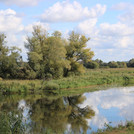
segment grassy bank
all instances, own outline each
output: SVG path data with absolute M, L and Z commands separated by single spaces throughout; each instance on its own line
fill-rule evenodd
M 98 130 L 98 132 L 92 134 L 134 134 L 134 122 L 127 122 L 126 125 L 122 126 L 124 125 L 119 125 L 116 127 L 112 127 L 108 125 L 107 124 L 107 128 L 103 130 Z
M 61 92 L 59 93 L 66 92 L 77 92 L 88 91 L 92 90 L 92 91 L 96 90 L 96 86 L 104 85 L 102 86 L 119 84 L 121 85 L 133 84 L 134 82 L 134 69 L 132 68 L 127 68 L 121 69 L 117 68 L 119 69 L 105 69 L 91 70 L 87 70 L 86 73 L 80 76 L 73 76 L 56 80 L 45 81 L 41 80 L 1 80 L 0 83 L 0 91 L 4 92 L 8 91 L 7 92 L 27 93 L 28 92 L 33 93 L 37 93 L 41 91 L 43 90 L 41 89 L 48 89 L 49 91 L 49 88 L 55 90 L 53 89 L 58 89 L 57 91 Z

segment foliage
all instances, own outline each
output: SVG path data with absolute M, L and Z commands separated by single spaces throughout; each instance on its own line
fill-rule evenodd
M 48 85 L 52 83 L 52 85 L 54 84 L 58 85 L 59 89 L 58 92 L 61 93 L 65 92 L 69 94 L 70 93 L 75 93 L 93 90 L 96 90 L 96 86 L 99 85 L 101 85 L 106 86 L 110 84 L 115 85 L 119 84 L 120 85 L 124 85 L 133 84 L 134 82 L 134 69 L 132 68 L 115 68 L 111 69 L 95 69 L 97 70 L 91 69 L 86 70 L 86 73 L 82 75 L 78 76 L 76 76 L 76 75 L 56 80 L 54 79 L 50 81 L 34 80 L 6 80 L 0 81 L 0 92 L 4 93 L 5 94 L 9 92 L 12 93 L 30 93 L 34 91 L 34 93 L 43 93 L 41 92 L 45 90 L 41 90 L 39 89 L 44 89 L 45 86 L 48 82 Z
M 84 64 L 86 68 L 95 69 L 99 68 L 99 63 L 98 63 L 94 61 L 90 61 L 90 62 Z
M 93 50 L 92 52 L 89 48 L 85 48 L 88 46 L 86 44 L 89 40 L 89 38 L 87 38 L 83 35 L 80 35 L 74 32 L 74 31 L 70 34 L 69 39 L 69 43 L 65 46 L 67 51 L 66 57 L 68 61 L 69 59 L 71 67 L 71 68 L 72 69 L 68 70 L 69 69 L 65 70 L 65 76 L 69 75 L 68 74 L 68 72 L 80 73 L 80 74 L 84 72 L 84 70 L 83 63 L 86 62 L 90 61 L 91 59 L 94 55 Z
M 134 67 L 134 59 L 130 59 L 132 60 L 129 60 L 128 65 L 127 63 L 128 67 Z
M 3 134 L 23 134 L 25 131 L 25 127 L 22 121 L 22 114 L 20 112 L 14 113 L 16 112 L 8 112 L 10 113 L 1 112 L 0 115 L 0 132 Z
M 64 68 L 70 68 L 69 63 L 66 59 L 66 51 L 64 46 L 64 42 L 61 37 L 61 33 L 57 31 L 53 33 L 54 34 L 50 37 L 49 37 L 47 32 L 39 26 L 35 26 L 33 30 L 32 37 L 28 37 L 27 39 L 27 43 L 25 45 L 28 50 L 29 50 L 28 55 L 28 59 L 30 67 L 36 72 L 36 77 L 39 78 L 44 78 L 46 79 L 51 76 L 53 78 L 59 78 L 63 76 L 63 72 Z
M 127 66 L 126 62 L 120 62 L 118 61 L 117 63 L 119 68 L 126 68 Z
M 59 85 L 50 81 L 51 82 L 48 82 L 41 86 L 43 87 L 40 87 L 44 90 L 58 90 L 59 89 Z
M 108 66 L 111 68 L 118 68 L 118 64 L 116 62 L 112 61 L 108 63 Z
M 97 60 L 93 60 L 89 62 L 85 63 L 84 64 L 85 67 L 88 68 L 92 69 L 99 68 L 127 68 L 127 63 L 126 62 L 122 62 L 118 61 L 117 62 L 113 61 L 111 61 L 107 63 L 102 61 L 103 60 L 95 59 Z
M 4 34 L 0 34 L 0 77 L 5 78 L 10 78 L 15 79 L 15 78 L 19 79 L 20 78 L 22 79 L 35 78 L 34 76 L 35 76 L 33 71 L 29 66 L 28 64 L 23 62 L 22 57 L 20 55 L 21 49 L 20 49 L 16 47 L 10 47 L 10 48 L 6 46 L 6 44 L 5 40 L 6 36 Z

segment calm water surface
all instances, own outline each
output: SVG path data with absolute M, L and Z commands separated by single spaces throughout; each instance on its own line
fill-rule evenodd
M 52 133 L 61 134 L 75 133 L 77 134 L 86 133 L 88 134 L 100 128 L 104 128 L 105 123 L 115 126 L 121 123 L 123 124 L 127 121 L 134 120 L 134 87 L 122 87 L 120 88 L 113 88 L 106 90 L 102 91 L 98 91 L 75 96 L 61 97 L 52 96 L 50 97 L 36 96 L 20 98 L 8 97 L 4 100 L 1 99 L 0 108 L 1 112 L 12 113 L 21 110 L 23 116 L 21 118 L 22 123 L 27 125 L 25 133 L 54 134 Z M 2 124 L 0 120 L 0 126 Z

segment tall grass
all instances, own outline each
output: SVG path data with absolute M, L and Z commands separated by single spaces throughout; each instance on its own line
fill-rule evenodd
M 45 89 L 49 90 L 50 88 L 54 90 L 55 89 L 60 89 L 60 91 L 64 91 L 63 90 L 70 92 L 72 90 L 83 89 L 89 87 L 91 87 L 97 85 L 103 85 L 126 84 L 134 84 L 134 69 L 132 68 L 127 68 L 121 69 L 123 68 L 119 68 L 117 69 L 108 69 L 86 70 L 86 73 L 80 76 L 71 76 L 69 77 L 56 80 L 47 81 L 39 80 L 1 80 L 0 83 L 0 91 L 5 92 L 6 94 L 6 92 L 28 93 L 36 93 L 41 91 L 41 89 Z

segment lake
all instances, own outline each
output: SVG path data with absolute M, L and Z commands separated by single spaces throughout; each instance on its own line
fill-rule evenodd
M 52 133 L 61 134 L 75 133 L 78 134 L 85 133 L 89 134 L 94 131 L 94 132 L 100 129 L 105 128 L 105 124 L 109 124 L 113 126 L 120 124 L 125 124 L 126 121 L 134 120 L 134 87 L 120 87 L 116 88 L 110 88 L 106 90 L 97 91 L 93 92 L 85 93 L 80 95 L 70 96 L 59 97 L 56 95 L 49 95 L 49 97 L 42 95 L 36 95 L 14 96 L 4 96 L 0 98 L 0 110 L 1 110 L 0 114 L 1 118 L 0 125 L 0 131 L 6 131 L 10 129 L 14 130 L 15 127 L 25 128 L 25 133 L 54 134 Z M 9 125 L 13 127 L 5 125 L 5 121 L 12 123 Z M 21 118 L 18 123 L 18 117 Z

